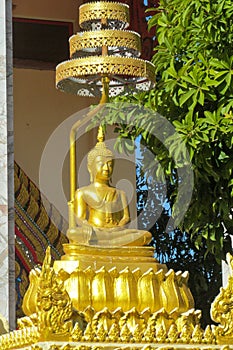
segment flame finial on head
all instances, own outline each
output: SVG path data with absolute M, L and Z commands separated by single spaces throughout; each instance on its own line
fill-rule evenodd
M 99 142 L 104 142 L 105 138 L 105 136 L 104 131 L 102 126 L 100 125 L 98 129 L 97 140 Z

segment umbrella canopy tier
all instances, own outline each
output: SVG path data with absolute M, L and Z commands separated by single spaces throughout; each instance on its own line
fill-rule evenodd
M 87 30 L 98 30 L 102 29 L 103 21 L 104 19 L 107 28 L 112 29 L 126 29 L 129 25 L 129 5 L 113 2 L 99 1 L 97 2 L 93 2 L 84 4 L 80 6 L 79 11 L 79 24 L 82 29 Z
M 70 37 L 69 41 L 70 47 L 70 57 L 74 58 L 95 55 L 101 55 L 103 46 L 108 46 L 108 54 L 111 55 L 118 56 L 139 57 L 141 53 L 141 38 L 139 34 L 135 32 L 131 31 L 113 30 L 99 30 L 97 31 L 93 31 L 81 32 L 74 35 Z
M 95 96 L 101 96 L 102 90 L 102 77 L 107 75 L 110 80 L 109 87 L 109 96 L 115 96 L 123 92 L 125 87 L 141 90 L 146 90 L 154 85 L 155 81 L 154 69 L 154 65 L 147 61 L 141 59 L 129 57 L 101 56 L 90 56 L 92 57 L 78 58 L 63 62 L 56 67 L 56 85 L 59 90 L 65 91 L 76 95 Z

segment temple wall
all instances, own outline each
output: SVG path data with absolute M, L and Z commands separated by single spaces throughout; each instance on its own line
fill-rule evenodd
M 15 309 L 14 296 L 15 292 L 14 281 L 14 227 L 13 206 L 14 202 L 13 187 L 13 104 L 12 81 L 12 42 L 11 11 L 12 6 L 11 1 L 5 1 L 1 0 L 0 3 L 0 87 L 0 312 L 10 323 L 11 328 L 14 328 Z
M 43 19 L 69 21 L 73 21 L 74 25 L 74 31 L 76 31 L 78 27 L 77 23 L 78 15 L 78 6 L 83 2 L 79 0 L 75 1 L 43 0 L 39 1 L 19 0 L 14 0 L 14 5 L 13 16 L 16 17 Z
M 94 99 L 82 98 L 57 91 L 55 85 L 55 71 L 26 69 L 14 68 L 14 103 L 15 125 L 15 159 L 34 183 L 39 184 L 39 166 L 42 153 L 49 138 L 56 128 L 69 117 L 76 112 L 85 108 L 90 104 L 94 103 Z M 64 172 L 64 179 L 67 183 L 68 170 Z
M 62 93 L 56 90 L 55 85 L 55 71 L 51 70 L 32 69 L 14 68 L 14 90 L 15 138 L 15 159 L 33 181 L 39 186 L 39 165 L 41 156 L 46 143 L 50 135 L 59 125 L 62 122 L 72 114 L 94 102 L 86 98 L 80 98 Z M 41 19 L 64 21 L 72 21 L 74 28 L 74 32 L 77 31 L 78 15 L 78 6 L 83 1 L 70 1 L 44 0 L 37 2 L 26 0 L 14 0 L 13 17 L 18 18 Z M 65 182 L 67 182 L 67 176 L 65 170 L 64 175 Z

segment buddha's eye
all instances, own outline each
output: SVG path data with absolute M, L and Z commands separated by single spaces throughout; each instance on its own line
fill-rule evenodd
M 97 165 L 101 167 L 105 164 L 101 161 L 98 161 L 97 164 Z

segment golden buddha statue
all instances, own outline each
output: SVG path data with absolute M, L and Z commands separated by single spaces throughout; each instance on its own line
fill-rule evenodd
M 90 179 L 91 183 L 87 186 L 77 189 L 72 207 L 76 217 L 76 221 L 82 228 L 73 228 L 69 229 L 67 235 L 71 243 L 86 244 L 105 246 L 142 246 L 148 244 L 151 240 L 151 233 L 140 230 L 127 228 L 127 225 L 130 221 L 129 209 L 125 192 L 110 185 L 110 182 L 113 171 L 114 161 L 113 153 L 106 146 L 104 139 L 104 134 L 101 126 L 98 131 L 97 142 L 96 146 L 88 153 L 88 170 L 90 174 Z

